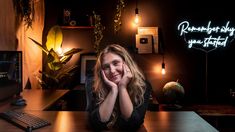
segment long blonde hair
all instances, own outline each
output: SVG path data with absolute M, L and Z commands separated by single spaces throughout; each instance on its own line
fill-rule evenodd
M 97 60 L 94 71 L 95 76 L 94 77 L 94 86 L 93 86 L 97 99 L 97 105 L 101 104 L 105 99 L 108 94 L 109 90 L 104 83 L 104 82 L 101 75 L 102 65 L 102 60 L 104 55 L 108 53 L 112 53 L 120 56 L 128 67 L 129 67 L 131 72 L 133 76 L 129 84 L 127 89 L 132 102 L 134 106 L 134 107 L 138 107 L 140 105 L 144 102 L 144 94 L 146 86 L 145 82 L 145 78 L 142 72 L 132 58 L 125 48 L 117 44 L 111 44 L 101 51 L 97 59 Z M 116 120 L 118 115 L 117 109 L 118 105 L 115 105 L 115 107 L 111 117 L 112 118 L 111 120 L 112 124 L 114 124 Z

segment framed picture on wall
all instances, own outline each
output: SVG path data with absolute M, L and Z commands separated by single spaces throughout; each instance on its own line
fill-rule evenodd
M 81 69 L 80 74 L 80 82 L 81 84 L 85 84 L 86 78 L 87 76 L 92 75 L 93 75 L 94 68 L 97 58 L 95 53 L 91 53 L 87 54 L 81 54 L 80 57 L 80 65 Z
M 136 37 L 136 48 L 138 49 L 138 53 L 141 54 L 143 54 L 152 53 L 153 49 L 152 40 L 152 35 L 141 35 L 137 34 Z
M 138 34 L 139 36 L 144 35 L 142 36 L 148 35 L 146 36 L 150 35 L 152 36 L 152 40 L 151 42 L 153 45 L 153 53 L 158 53 L 159 48 L 157 47 L 159 47 L 158 40 L 159 42 L 158 38 L 159 40 L 158 35 L 158 27 L 138 27 Z M 138 40 L 135 41 L 138 42 Z M 147 48 L 144 46 L 143 46 L 143 47 Z M 151 39 L 147 39 L 149 40 Z M 147 41 L 149 42 L 151 41 Z

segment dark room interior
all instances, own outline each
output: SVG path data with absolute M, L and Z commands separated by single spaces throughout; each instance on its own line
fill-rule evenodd
M 235 55 L 235 17 L 233 13 L 233 5 L 231 0 L 226 0 L 218 2 L 210 0 L 194 0 L 192 1 L 182 0 L 90 0 L 3 0 L 0 3 L 1 9 L 0 30 L 0 85 L 0 108 L 1 112 L 9 109 L 17 109 L 30 111 L 33 110 L 32 113 L 50 120 L 47 116 L 56 111 L 61 112 L 83 112 L 87 110 L 88 101 L 87 92 L 87 86 L 92 87 L 88 77 L 93 75 L 93 67 L 100 50 L 111 44 L 118 44 L 126 48 L 143 72 L 146 78 L 152 86 L 152 90 L 148 112 L 183 112 L 192 111 L 216 129 L 206 128 L 201 131 L 213 131 L 230 132 L 235 131 L 233 123 L 235 119 L 235 88 L 233 85 L 235 71 L 234 66 L 233 59 Z M 20 84 L 20 89 L 8 88 L 4 77 L 8 76 L 4 70 L 7 66 L 3 66 L 5 61 L 11 61 L 9 58 L 5 59 L 6 51 L 21 51 L 21 58 L 17 58 L 21 65 L 16 68 L 17 77 Z M 59 66 L 48 63 L 50 50 L 46 51 L 42 48 L 48 47 L 49 40 L 58 30 L 62 44 L 60 45 L 63 55 L 56 51 L 60 57 L 66 56 L 66 52 L 71 51 L 72 56 L 68 57 L 68 61 L 61 63 L 62 67 L 58 73 L 55 69 Z M 46 127 L 41 129 L 47 131 L 52 131 L 67 130 L 64 128 L 54 128 L 60 125 L 59 120 L 63 120 L 58 113 L 57 120 L 53 119 L 56 125 L 50 125 L 48 130 Z M 164 128 L 155 129 L 153 122 L 148 116 L 144 125 L 146 131 L 156 131 Z M 28 102 L 22 106 L 12 106 L 12 101 L 16 98 L 23 98 Z M 151 46 L 150 50 L 141 52 L 144 44 Z M 184 126 L 179 129 L 167 129 L 164 131 L 185 131 Z M 64 76 L 55 81 L 49 77 L 58 75 Z M 137 14 L 140 18 L 139 24 L 134 23 L 134 19 Z M 173 90 L 166 87 L 170 82 L 174 82 Z M 145 33 L 141 35 L 141 27 Z M 45 95 L 46 99 L 38 97 Z M 36 112 L 38 111 L 45 111 L 50 113 Z M 65 122 L 70 119 L 65 119 L 60 123 Z M 8 128 L 14 130 L 8 123 Z M 164 66 L 165 73 L 161 74 Z M 81 113 L 74 113 L 80 117 Z M 0 124 L 0 131 L 4 128 Z M 172 98 L 175 102 L 168 101 Z M 33 94 L 32 90 L 38 91 Z M 43 104 L 44 101 L 51 103 Z M 156 34 L 151 33 L 156 30 Z M 85 131 L 85 127 L 80 128 Z M 10 101 L 11 105 L 6 104 Z M 156 122 L 159 120 L 152 119 Z

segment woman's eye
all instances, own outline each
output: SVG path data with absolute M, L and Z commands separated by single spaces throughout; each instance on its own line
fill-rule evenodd
M 101 69 L 106 70 L 110 67 L 108 66 L 102 66 L 104 67 Z
M 120 63 L 118 61 L 114 61 L 113 64 L 114 65 L 116 66 Z

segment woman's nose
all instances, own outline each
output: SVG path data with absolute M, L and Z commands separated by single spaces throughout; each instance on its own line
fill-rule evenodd
M 115 67 L 111 65 L 110 68 L 110 72 L 113 73 L 115 72 Z

